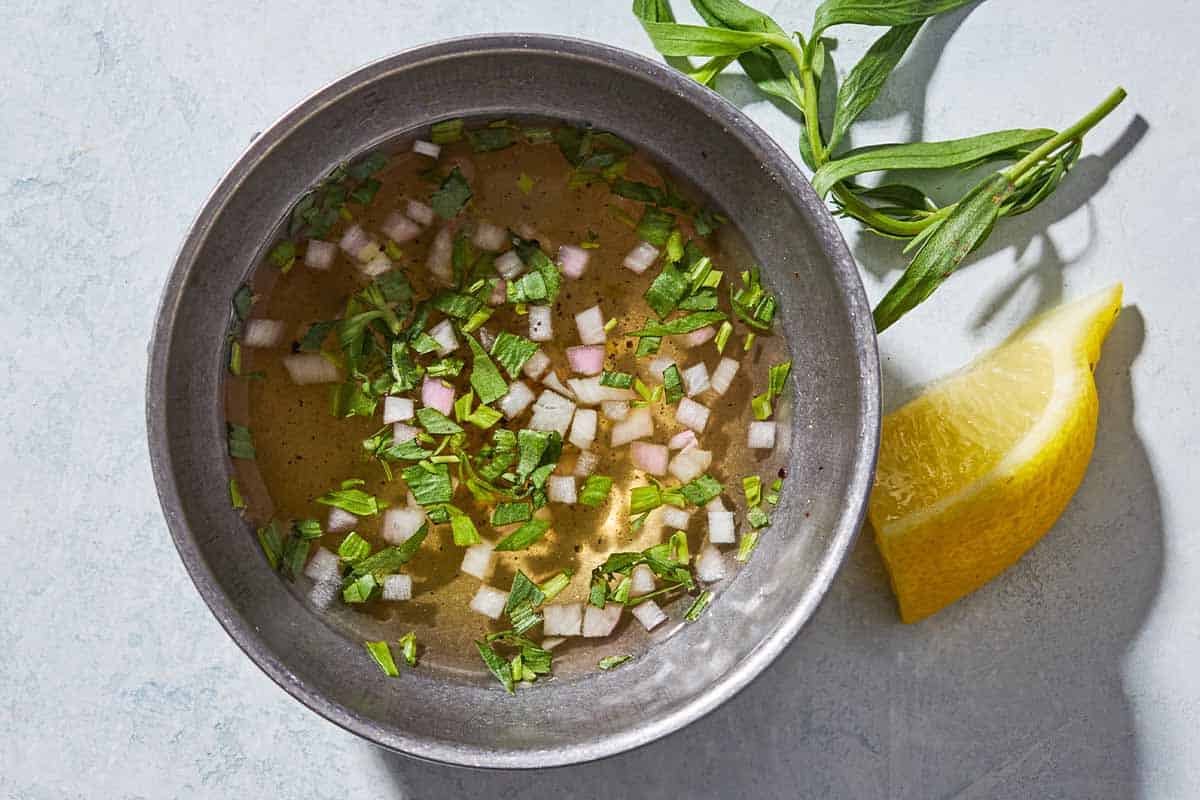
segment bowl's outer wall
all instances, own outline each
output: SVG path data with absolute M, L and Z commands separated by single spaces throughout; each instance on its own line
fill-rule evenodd
M 860 526 L 879 436 L 878 362 L 868 307 L 850 255 L 832 220 L 794 164 L 763 132 L 720 97 L 646 58 L 600 45 L 555 37 L 505 35 L 444 42 L 375 62 L 305 101 L 257 140 L 212 195 L 184 245 L 166 288 L 152 350 L 147 412 L 154 472 L 168 523 L 184 562 L 209 606 L 241 647 L 277 682 L 323 716 L 367 738 L 418 757 L 473 766 L 536 767 L 590 760 L 641 745 L 682 726 L 729 698 L 773 659 L 815 609 Z M 290 204 L 339 161 L 409 129 L 454 116 L 501 116 L 517 112 L 587 122 L 619 134 L 675 168 L 718 204 L 745 235 L 781 300 L 783 330 L 793 353 L 789 470 L 784 499 L 752 562 L 731 581 L 704 617 L 620 670 L 550 684 L 506 698 L 494 683 L 450 682 L 409 670 L 398 684 L 381 676 L 358 641 L 349 641 L 307 608 L 271 572 L 245 522 L 229 507 L 221 381 L 230 297 L 247 276 Z

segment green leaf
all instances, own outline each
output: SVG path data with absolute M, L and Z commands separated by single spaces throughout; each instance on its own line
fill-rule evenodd
M 755 530 L 743 533 L 739 541 L 739 546 L 735 558 L 740 563 L 745 563 L 749 560 L 759 541 L 760 535 L 759 531 Z
M 450 435 L 460 433 L 464 430 L 461 427 L 438 410 L 430 407 L 422 407 L 416 410 L 416 417 L 418 422 L 428 433 L 436 435 Z
M 600 670 L 607 671 L 614 669 L 634 659 L 632 655 L 614 655 L 601 658 L 597 665 Z
M 766 331 L 770 329 L 777 307 L 777 299 L 762 286 L 759 270 L 756 266 L 741 273 L 742 286 L 735 288 L 731 283 L 730 290 L 731 305 L 736 315 L 744 322 L 757 330 Z
M 486 404 L 494 402 L 505 395 L 508 390 L 508 384 L 501 375 L 495 364 L 475 338 L 468 334 L 464 334 L 471 351 L 473 360 L 470 378 L 470 383 L 478 396 L 480 402 Z
M 351 532 L 340 544 L 337 553 L 340 559 L 352 565 L 367 557 L 370 553 L 371 547 L 369 542 L 355 532 Z
M 543 602 L 549 602 L 552 600 L 568 586 L 574 574 L 573 570 L 568 568 L 559 573 L 539 586 L 540 591 L 542 592 L 544 597 Z
M 458 377 L 466 363 L 461 359 L 453 357 L 446 357 L 429 365 L 426 370 L 426 375 L 439 378 L 444 377 Z
M 505 502 L 499 504 L 492 513 L 491 524 L 496 527 L 500 527 L 511 524 L 529 521 L 532 517 L 532 509 L 529 503 L 523 502 Z
M 354 580 L 366 574 L 374 575 L 378 579 L 390 574 L 395 574 L 399 568 L 410 561 L 415 556 L 428 533 L 428 523 L 424 523 L 411 537 L 398 546 L 387 547 L 353 565 L 347 581 Z
M 703 506 L 721 494 L 723 489 L 722 485 L 709 475 L 705 474 L 682 486 L 680 491 L 688 503 L 694 506 Z
M 639 358 L 657 354 L 661 346 L 662 341 L 662 337 L 658 336 L 643 336 L 640 339 L 634 356 Z
M 524 365 L 538 349 L 538 344 L 524 337 L 503 331 L 496 337 L 491 348 L 491 355 L 505 370 L 514 379 L 518 378 Z
M 710 605 L 713 597 L 712 592 L 706 590 L 699 595 L 685 613 L 684 618 L 689 622 L 695 622 Z
M 663 371 L 664 402 L 670 405 L 677 403 L 685 394 L 680 372 L 677 365 L 672 363 Z
M 449 513 L 454 544 L 458 546 L 469 546 L 480 543 L 481 539 L 472 518 L 452 505 L 444 506 Z
M 773 34 L 744 32 L 718 28 L 649 21 L 643 18 L 641 23 L 655 48 L 664 56 L 737 56 L 765 45 L 778 44 L 778 36 Z
M 417 665 L 417 642 L 415 632 L 410 632 L 399 639 L 398 642 L 402 649 L 402 654 L 405 661 L 408 665 L 413 666 Z
M 373 574 L 367 573 L 356 577 L 346 582 L 342 591 L 343 602 L 350 604 L 367 602 L 381 587 Z
M 756 506 L 749 509 L 747 513 L 747 520 L 754 529 L 760 529 L 770 525 L 769 518 L 765 511 L 760 506 Z
M 388 164 L 388 156 L 381 152 L 375 151 L 366 155 L 346 170 L 348 176 L 356 180 L 365 180 L 383 169 Z
M 300 351 L 313 352 L 320 351 L 330 332 L 337 327 L 338 321 L 318 321 L 311 325 L 300 340 L 299 347 Z
M 273 265 L 285 272 L 291 268 L 295 261 L 297 250 L 294 242 L 287 240 L 282 240 L 270 252 L 268 258 Z
M 514 129 L 507 127 L 486 127 L 465 131 L 474 152 L 485 152 L 501 150 L 509 147 L 517 142 L 517 133 Z
M 279 569 L 281 562 L 283 550 L 283 545 L 277 524 L 273 519 L 268 525 L 258 528 L 256 534 L 261 547 L 272 569 Z
M 310 540 L 294 534 L 287 537 L 284 543 L 280 565 L 281 574 L 289 581 L 293 581 L 302 572 L 308 557 L 311 545 Z
M 474 641 L 476 646 L 483 661 L 491 673 L 504 687 L 509 694 L 514 694 L 514 681 L 509 662 L 499 656 L 491 646 L 481 641 Z
M 792 362 L 789 360 L 771 366 L 768 371 L 768 391 L 772 397 L 781 397 L 792 367 Z
M 881 145 L 855 149 L 821 167 L 812 178 L 813 187 L 823 198 L 835 184 L 860 174 L 886 170 L 908 170 L 952 168 L 1042 142 L 1054 135 L 1054 131 L 1046 129 L 1012 129 L 948 141 Z
M 463 119 L 451 119 L 432 124 L 430 138 L 432 143 L 439 144 L 447 144 L 461 140 L 464 130 L 465 124 Z
M 239 484 L 235 478 L 230 478 L 228 482 L 228 490 L 232 508 L 236 510 L 246 509 L 246 502 L 240 490 Z
M 964 6 L 976 0 L 826 0 L 817 9 L 814 16 L 813 38 L 819 37 L 822 32 L 833 25 L 844 24 L 857 24 L 875 26 L 905 26 Z
M 762 490 L 761 478 L 756 475 L 742 477 L 743 491 L 747 501 L 747 505 L 751 507 L 759 505 L 762 499 L 761 489 Z
M 467 422 L 483 430 L 489 429 L 503 418 L 503 414 L 490 406 L 486 405 L 480 404 L 474 411 L 464 417 L 463 421 Z
M 248 427 L 235 423 L 227 422 L 227 441 L 229 455 L 233 458 L 252 460 L 256 458 L 256 452 L 251 433 Z
M 249 316 L 253 303 L 253 294 L 251 290 L 247 285 L 243 284 L 235 292 L 232 299 L 232 304 L 235 316 L 240 321 L 245 321 Z
M 396 665 L 389 646 L 386 641 L 366 641 L 364 644 L 369 654 L 384 674 L 390 677 L 399 677 L 399 671 Z
M 586 479 L 579 493 L 578 499 L 581 504 L 591 507 L 597 507 L 603 504 L 609 497 L 613 484 L 613 479 L 607 476 L 589 475 Z
M 529 270 L 514 281 L 509 281 L 507 285 L 507 299 L 509 303 L 547 302 L 552 303 L 556 299 L 562 283 L 562 278 L 558 267 L 540 247 L 536 241 L 517 238 L 515 248 L 522 261 Z
M 925 241 L 902 276 L 875 308 L 874 317 L 877 331 L 881 332 L 933 293 L 936 289 L 990 233 L 999 215 L 1000 209 L 1014 191 L 1013 183 L 1003 174 L 995 174 L 982 181 L 958 202 L 954 210 Z
M 444 291 L 438 293 L 432 300 L 433 307 L 447 315 L 453 318 L 464 320 L 470 317 L 483 306 L 483 302 L 468 294 L 450 291 Z
M 426 461 L 403 469 L 402 477 L 419 505 L 426 506 L 451 502 L 453 489 L 448 466 L 444 464 L 433 464 Z
M 715 323 L 726 319 L 726 315 L 719 311 L 710 311 L 706 312 L 697 312 L 666 322 L 649 321 L 642 329 L 627 334 L 634 337 L 653 336 L 657 337 L 686 334 Z
M 632 388 L 634 381 L 634 376 L 629 373 L 608 371 L 606 370 L 601 373 L 600 382 L 601 386 L 612 388 L 627 389 Z
M 451 219 L 461 212 L 463 208 L 472 196 L 472 189 L 456 165 L 451 171 L 431 197 L 430 204 L 437 215 L 443 219 Z
M 667 243 L 675 224 L 675 219 L 673 215 L 654 206 L 646 206 L 642 216 L 637 225 L 636 232 L 642 239 L 660 248 Z
M 377 515 L 380 509 L 386 507 L 386 503 L 379 502 L 375 496 L 356 488 L 350 488 L 331 491 L 315 499 L 317 503 L 343 509 L 356 516 Z
M 664 263 L 661 271 L 644 294 L 644 299 L 660 318 L 664 317 L 674 310 L 687 293 L 689 286 L 682 272 L 670 261 Z
M 515 551 L 525 549 L 540 540 L 550 528 L 550 522 L 539 519 L 532 519 L 497 543 L 495 550 L 500 551 Z
M 839 88 L 833 126 L 828 143 L 828 149 L 831 153 L 858 116 L 874 102 L 887 79 L 905 53 L 924 22 L 918 21 L 910 24 L 892 28 L 877 41 L 854 67 Z

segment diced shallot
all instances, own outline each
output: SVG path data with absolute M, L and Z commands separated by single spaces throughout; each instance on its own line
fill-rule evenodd
M 547 636 L 565 637 L 581 635 L 583 618 L 583 603 L 556 603 L 546 605 L 541 609 L 543 614 L 543 634 Z
M 619 422 L 624 420 L 628 417 L 630 410 L 630 405 L 629 401 L 604 401 L 601 405 L 601 411 L 605 418 L 615 422 Z
M 624 421 L 614 424 L 611 431 L 611 447 L 618 447 L 638 439 L 649 437 L 653 435 L 653 421 L 651 412 L 648 406 L 632 410 Z
M 528 312 L 529 322 L 529 339 L 539 342 L 551 341 L 553 337 L 553 332 L 551 314 L 551 307 L 542 305 L 529 306 Z
M 658 476 L 666 474 L 667 470 L 669 454 L 666 445 L 649 443 L 640 441 L 634 441 L 631 448 L 631 454 L 635 466 L 651 475 Z
M 712 452 L 693 446 L 684 449 L 679 452 L 671 459 L 668 470 L 671 475 L 682 482 L 687 483 L 699 477 L 708 469 L 712 461 Z
M 601 345 L 581 345 L 567 348 L 566 352 L 568 360 L 574 372 L 584 375 L 598 375 L 603 371 L 605 355 L 605 347 Z
M 599 305 L 595 305 L 575 315 L 575 320 L 581 342 L 590 345 L 604 345 L 608 336 L 604 327 L 605 321 Z
M 328 516 L 326 526 L 326 532 L 346 532 L 354 529 L 358 522 L 358 517 L 343 509 L 336 507 L 331 507 Z
M 705 406 L 685 397 L 680 400 L 676 410 L 675 417 L 677 422 L 699 433 L 703 432 L 709 417 L 709 409 Z
M 623 262 L 623 266 L 636 273 L 640 274 L 646 271 L 658 258 L 660 251 L 652 245 L 643 241 L 627 254 Z
M 427 226 L 433 223 L 435 217 L 435 213 L 431 207 L 422 202 L 414 200 L 408 200 L 406 204 L 404 214 L 410 219 L 423 226 Z
M 609 400 L 632 400 L 635 396 L 633 390 L 602 386 L 600 382 L 600 376 L 585 378 L 571 378 L 567 382 L 576 397 L 577 402 L 582 405 L 593 406 Z M 548 380 L 543 380 L 544 385 L 550 386 Z
M 304 569 L 304 574 L 318 583 L 326 581 L 336 580 L 340 578 L 340 563 L 337 555 L 323 547 L 318 547 Z
M 588 250 L 574 245 L 561 245 L 558 251 L 558 262 L 565 276 L 572 279 L 579 279 L 586 269 L 590 255 Z
M 422 140 L 414 140 L 412 147 L 412 152 L 435 159 L 439 157 L 441 150 L 440 145 L 430 142 Z
M 555 431 L 561 436 L 565 437 L 575 410 L 575 403 L 569 399 L 551 390 L 545 389 L 539 396 L 533 407 L 533 414 L 528 427 L 533 430 L 540 431 Z
M 318 353 L 301 353 L 285 356 L 282 360 L 283 364 L 294 384 L 301 385 L 340 382 L 340 376 L 338 368 Z
M 522 381 L 515 381 L 510 384 L 508 392 L 496 402 L 497 407 L 506 418 L 511 420 L 517 417 L 534 402 L 534 395 L 530 388 Z
M 620 619 L 621 612 L 624 606 L 622 604 L 609 602 L 603 610 L 590 604 L 586 604 L 582 627 L 582 636 L 587 637 L 603 637 L 609 635 L 614 630 Z
M 551 361 L 548 355 L 539 348 L 525 363 L 522 368 L 524 375 L 532 380 L 540 380 L 550 367 Z
M 383 423 L 388 424 L 410 420 L 414 417 L 414 402 L 411 398 L 392 396 L 384 397 L 383 412 Z
M 500 618 L 507 603 L 508 593 L 486 585 L 481 585 L 470 603 L 470 609 L 494 620 Z
M 688 397 L 694 397 L 706 391 L 710 386 L 710 381 L 708 371 L 706 365 L 702 361 L 681 371 L 681 377 Z
M 382 599 L 386 601 L 406 601 L 412 599 L 412 576 L 404 574 L 392 574 L 384 577 L 382 592 Z
M 685 510 L 669 505 L 664 505 L 661 517 L 664 528 L 669 528 L 679 530 L 686 530 L 690 523 L 691 513 Z
M 505 229 L 487 222 L 479 222 L 476 227 L 472 242 L 478 249 L 493 252 L 497 252 L 505 248 L 509 243 L 509 235 Z
M 505 280 L 499 279 L 489 294 L 486 302 L 488 306 L 494 307 L 498 307 L 505 304 L 507 300 L 507 285 Z
M 718 495 L 708 502 L 704 507 L 707 512 L 722 511 L 727 510 L 721 497 Z
M 708 541 L 715 544 L 733 544 L 736 540 L 736 533 L 733 511 L 709 511 L 708 516 Z
M 393 424 L 393 444 L 402 444 L 418 437 L 420 433 L 419 429 L 404 422 L 397 422 Z
M 333 265 L 335 260 L 337 247 L 334 243 L 313 239 L 308 242 L 306 247 L 304 261 L 309 268 L 320 270 L 329 270 Z
M 706 543 L 701 549 L 696 559 L 696 574 L 698 579 L 703 582 L 709 583 L 721 580 L 727 573 L 727 564 L 724 556 L 712 543 Z
M 362 254 L 373 242 L 370 236 L 359 225 L 355 224 L 347 228 L 339 241 L 339 246 L 346 254 L 355 259 L 360 259 Z
M 630 596 L 639 596 L 647 594 L 651 592 L 656 588 L 655 577 L 652 569 L 647 564 L 639 564 L 633 568 L 630 575 L 631 579 Z
M 575 503 L 577 499 L 575 477 L 569 476 L 551 475 L 547 481 L 547 495 L 550 502 L 569 504 Z
M 582 479 L 587 477 L 592 474 L 599 463 L 599 455 L 588 450 L 585 450 L 578 455 L 573 472 L 574 476 Z
M 721 359 L 711 376 L 710 383 L 713 390 L 719 395 L 724 395 L 732 385 L 733 380 L 737 373 L 740 364 L 735 360 L 731 358 L 726 357 Z
M 695 432 L 690 429 L 686 429 L 672 436 L 668 442 L 668 448 L 672 450 L 681 450 L 698 443 Z
M 496 258 L 493 265 L 500 275 L 507 280 L 511 280 L 517 277 L 524 271 L 525 267 L 516 250 L 509 250 Z
M 441 282 L 448 285 L 453 282 L 452 262 L 453 242 L 453 231 L 451 226 L 446 225 L 439 230 L 431 243 L 427 254 L 426 265 L 428 271 Z
M 381 231 L 392 240 L 398 244 L 403 244 L 416 238 L 422 233 L 422 227 L 398 211 L 391 211 L 380 226 Z
M 423 381 L 421 397 L 423 406 L 435 409 L 448 416 L 452 413 L 455 396 L 454 388 L 440 379 L 426 376 Z
M 574 414 L 569 438 L 569 442 L 584 451 L 588 450 L 594 442 L 597 428 L 597 412 L 593 409 L 577 409 Z
M 242 334 L 242 345 L 246 347 L 263 348 L 274 348 L 284 344 L 287 338 L 287 324 L 281 320 L 261 319 L 249 319 L 244 324 Z
M 771 449 L 775 446 L 776 432 L 776 423 L 772 421 L 756 421 L 750 423 L 748 431 L 747 446 L 751 449 Z
M 385 510 L 381 530 L 381 537 L 390 544 L 396 545 L 401 544 L 413 536 L 425 522 L 425 516 L 420 507 L 393 507 Z
M 460 569 L 464 573 L 482 580 L 486 579 L 492 571 L 494 551 L 494 545 L 488 542 L 483 542 L 470 546 L 465 551 Z
M 681 336 L 679 340 L 681 345 L 686 348 L 694 348 L 704 344 L 715 337 L 716 331 L 712 326 L 706 326 Z
M 648 631 L 652 630 L 660 624 L 669 618 L 653 600 L 646 600 L 633 607 L 632 614 L 643 626 Z
M 459 347 L 459 343 L 455 334 L 452 323 L 448 320 L 443 320 L 429 330 L 429 335 L 437 342 L 438 346 L 436 351 L 439 356 L 445 356 L 454 351 Z
M 326 610 L 331 607 L 337 599 L 341 597 L 342 591 L 342 581 L 340 577 L 332 580 L 316 582 L 309 591 L 308 598 L 310 603 L 319 610 Z

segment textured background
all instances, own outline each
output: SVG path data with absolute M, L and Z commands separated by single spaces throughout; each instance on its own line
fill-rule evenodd
M 874 545 L 864 538 L 815 619 L 780 660 L 731 704 L 663 742 L 599 764 L 538 774 L 482 774 L 418 764 L 378 750 L 315 717 L 269 682 L 218 629 L 178 563 L 158 511 L 145 453 L 142 398 L 145 352 L 159 291 L 179 242 L 206 194 L 253 136 L 303 96 L 368 60 L 432 39 L 483 31 L 518 30 L 573 34 L 650 52 L 623 0 L 426 3 L 366 0 L 351 4 L 267 1 L 14 3 L 3 0 L 0 39 L 0 340 L 0 471 L 8 487 L 7 557 L 0 561 L 0 797 L 328 797 L 885 797 L 1199 797 L 1200 557 L 1194 543 L 1200 524 L 1194 254 L 1197 107 L 1192 79 L 1200 10 L 1183 0 L 1117 4 L 1100 0 L 995 0 L 929 24 L 856 142 L 906 137 L 946 138 L 992 128 L 1064 124 L 1123 81 L 1132 98 L 1088 143 L 1087 156 L 1059 194 L 1036 213 L 1005 224 L 968 268 L 882 341 L 887 403 L 995 342 L 1038 309 L 1123 278 L 1127 301 L 1097 371 L 1102 407 L 1096 456 L 1082 489 L 1056 528 L 1012 570 L 975 595 L 916 628 L 899 626 Z M 891 245 L 846 228 L 874 299 L 902 264 Z M 792 149 L 797 126 L 731 76 L 719 88 Z M 785 0 L 771 9 L 785 27 L 807 29 L 815 1 Z M 846 69 L 867 40 L 861 30 L 839 29 L 838 64 Z

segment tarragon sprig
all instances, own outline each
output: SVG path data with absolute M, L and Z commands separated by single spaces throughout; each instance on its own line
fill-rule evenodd
M 928 297 L 987 238 L 999 218 L 1028 212 L 1050 196 L 1079 158 L 1084 135 L 1122 102 L 1126 92 L 1119 88 L 1077 122 L 1060 132 L 1042 128 L 998 131 L 956 140 L 882 145 L 842 151 L 838 149 L 854 122 L 876 99 L 889 76 L 927 19 L 966 5 L 975 0 L 826 0 L 817 7 L 809 36 L 788 33 L 769 16 L 737 0 L 690 0 L 706 26 L 677 24 L 668 0 L 634 0 L 633 10 L 657 50 L 664 55 L 706 85 L 736 60 L 761 91 L 786 104 L 803 122 L 799 153 L 813 173 L 813 187 L 843 215 L 857 220 L 874 233 L 908 242 L 904 251 L 914 253 L 910 264 L 873 312 L 877 330 L 881 332 Z M 822 128 L 820 82 L 827 57 L 824 36 L 828 28 L 845 23 L 888 27 L 841 83 L 828 132 Z M 984 178 L 956 202 L 939 207 L 919 186 L 897 183 L 868 187 L 855 182 L 859 176 L 896 169 L 916 174 L 953 168 L 968 169 L 994 162 L 1009 164 Z M 708 58 L 700 67 L 685 61 L 692 56 Z

